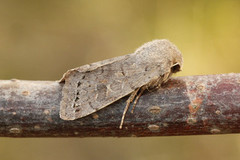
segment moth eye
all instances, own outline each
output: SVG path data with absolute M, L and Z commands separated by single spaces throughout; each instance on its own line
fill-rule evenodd
M 171 68 L 171 72 L 174 73 L 178 72 L 179 70 L 180 72 L 180 68 L 181 68 L 179 64 L 177 63 L 175 63 Z

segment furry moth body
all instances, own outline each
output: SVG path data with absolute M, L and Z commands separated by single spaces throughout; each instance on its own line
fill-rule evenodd
M 172 74 L 181 70 L 183 61 L 181 53 L 176 46 L 167 40 L 153 40 L 153 41 L 146 43 L 137 49 L 134 53 L 86 65 L 72 69 L 66 72 L 60 82 L 64 83 L 62 94 L 63 97 L 60 106 L 60 117 L 65 120 L 73 120 L 84 117 L 97 111 L 125 96 L 131 94 L 127 102 L 127 104 L 124 110 L 120 126 L 121 129 L 122 127 L 125 115 L 131 102 L 136 98 L 134 104 L 134 108 L 138 99 L 145 89 L 159 87 L 161 84 L 166 82 Z

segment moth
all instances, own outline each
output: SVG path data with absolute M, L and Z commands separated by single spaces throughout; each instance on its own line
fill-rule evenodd
M 126 106 L 123 113 L 119 128 L 121 129 L 123 124 L 125 115 L 131 103 L 133 102 L 132 113 L 138 100 L 146 89 L 151 89 L 160 87 L 162 83 L 166 82 L 172 74 L 181 70 L 183 62 L 182 55 L 176 46 L 167 40 L 163 39 L 164 40 L 155 40 L 146 43 L 137 49 L 134 53 L 101 61 L 81 66 L 67 71 L 59 82 L 64 83 L 62 91 L 62 99 L 60 105 L 60 117 L 64 120 L 73 120 L 87 116 L 109 105 L 125 96 L 130 95 L 126 103 Z

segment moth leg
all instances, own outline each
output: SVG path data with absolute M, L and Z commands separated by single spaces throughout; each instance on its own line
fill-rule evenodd
M 162 87 L 162 81 L 159 83 L 158 84 L 155 89 L 157 90 Z
M 140 88 L 138 88 L 134 90 L 131 94 L 127 101 L 127 103 L 123 112 L 122 118 L 121 121 L 119 128 L 122 129 L 122 126 L 124 121 L 125 115 L 128 109 L 130 104 L 134 99 L 137 94 L 137 92 L 138 92 Z
M 157 89 L 161 88 L 162 84 L 167 82 L 172 73 L 171 72 L 167 72 L 167 73 L 163 75 L 161 79 L 159 81 L 155 89 Z
M 168 73 L 165 73 L 163 77 L 162 82 L 165 83 L 167 82 L 169 78 L 172 74 L 171 72 L 166 72 Z
M 137 103 L 139 99 L 143 93 L 148 87 L 147 86 L 143 86 L 140 91 L 140 92 L 135 99 L 134 104 L 133 102 L 133 106 L 131 112 L 132 113 L 133 113 Z
M 167 73 L 163 75 L 164 76 L 151 83 L 149 83 L 149 84 L 142 87 L 141 88 L 140 92 L 137 96 L 134 102 L 133 107 L 131 111 L 131 113 L 133 113 L 137 103 L 139 99 L 143 93 L 147 88 L 148 92 L 149 90 L 150 92 L 149 87 L 155 86 L 154 89 L 154 90 L 160 88 L 162 83 L 164 83 L 169 79 L 170 73 L 170 72 Z

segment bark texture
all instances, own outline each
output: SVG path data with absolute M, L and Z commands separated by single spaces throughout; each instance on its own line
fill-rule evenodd
M 3 137 L 128 137 L 135 136 L 139 137 L 150 136 L 194 135 L 211 134 L 217 134 L 240 133 L 240 74 L 235 74 L 193 76 L 172 78 L 158 90 L 152 91 L 147 91 L 141 96 L 133 114 L 130 113 L 131 107 L 126 115 L 123 129 L 119 129 L 122 113 L 128 97 L 125 97 L 95 113 L 86 117 L 72 121 L 65 121 L 59 118 L 59 113 L 60 103 L 62 96 L 62 92 L 63 83 L 59 83 L 55 81 L 33 81 L 11 80 L 0 80 L 0 136 Z

